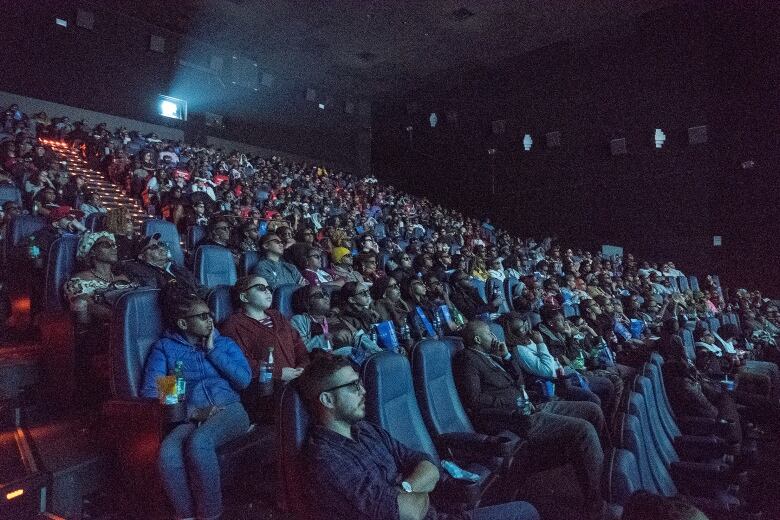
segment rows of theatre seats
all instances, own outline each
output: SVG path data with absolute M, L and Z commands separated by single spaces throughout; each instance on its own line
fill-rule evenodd
M 437 492 L 441 501 L 455 508 L 466 508 L 497 499 L 503 487 L 496 484 L 508 477 L 508 468 L 522 445 L 510 431 L 496 437 L 476 434 L 458 398 L 451 369 L 451 356 L 463 346 L 458 338 L 424 339 L 415 346 L 410 360 L 388 351 L 371 357 L 361 371 L 367 390 L 367 415 L 401 442 L 430 456 L 433 460 L 451 457 L 482 477 L 478 483 L 465 485 L 457 481 L 444 481 Z M 635 382 L 619 430 L 612 435 L 617 448 L 608 453 L 605 475 L 605 499 L 619 506 L 637 489 L 669 496 L 684 492 L 715 516 L 739 504 L 733 490 L 738 479 L 726 456 L 737 448 L 725 445 L 716 432 L 727 424 L 673 416 L 659 371 L 664 361 L 655 353 Z M 109 340 L 111 398 L 104 404 L 106 441 L 114 447 L 127 482 L 136 483 L 148 506 L 160 507 L 162 503 L 151 500 L 150 483 L 156 482 L 155 457 L 166 428 L 158 406 L 138 397 L 144 364 L 152 344 L 162 335 L 163 326 L 158 289 L 140 289 L 121 296 L 117 302 Z M 246 435 L 222 447 L 219 452 L 224 485 L 228 490 L 239 474 L 244 479 L 271 464 L 277 452 L 281 482 L 277 500 L 300 518 L 307 518 L 301 487 L 304 483 L 299 456 L 310 420 L 292 384 L 283 391 L 274 450 L 272 426 L 255 423 Z M 193 254 L 195 274 L 201 283 L 212 289 L 207 300 L 218 325 L 233 312 L 229 289 L 239 274 L 228 250 L 204 245 Z M 50 247 L 46 271 L 43 312 L 66 312 L 61 288 L 74 272 L 78 236 L 65 234 Z M 141 228 L 144 235 L 158 233 L 170 244 L 173 262 L 184 263 L 186 257 L 174 225 L 160 220 L 147 220 Z M 12 220 L 5 252 L 44 225 L 41 219 L 23 215 Z M 282 286 L 274 292 L 274 307 L 288 317 L 292 314 L 291 301 L 295 286 Z M 257 258 L 252 254 L 242 257 L 238 271 L 249 272 Z M 679 332 L 693 356 L 691 324 Z M 527 318 L 533 325 L 540 319 L 537 313 L 529 313 Z M 197 243 L 197 232 L 190 232 L 187 243 Z M 716 327 L 721 323 L 711 318 L 704 326 Z M 737 316 L 725 315 L 721 322 L 732 322 Z M 502 337 L 502 328 L 494 325 L 494 333 Z
M 459 337 L 420 340 L 412 351 L 411 362 L 404 356 L 388 352 L 373 355 L 364 365 L 361 374 L 366 387 L 367 416 L 401 442 L 430 456 L 434 461 L 451 457 L 482 478 L 474 485 L 445 479 L 438 490 L 437 502 L 465 509 L 500 498 L 502 478 L 508 478 L 511 462 L 522 445 L 514 434 L 507 431 L 496 437 L 476 434 L 458 398 L 451 366 L 452 355 L 463 346 Z M 740 504 L 732 489 L 740 481 L 727 456 L 739 448 L 727 445 L 715 432 L 728 426 L 717 421 L 674 417 L 659 373 L 663 360 L 655 353 L 635 381 L 619 430 L 612 434 L 617 448 L 608 453 L 605 475 L 605 491 L 609 502 L 620 505 L 635 491 L 644 490 L 670 497 L 683 491 L 704 509 L 716 515 Z M 148 429 L 137 415 L 127 413 L 128 407 L 138 411 L 144 406 L 137 396 L 145 357 L 163 330 L 157 290 L 148 289 L 130 292 L 119 299 L 111 334 L 112 400 L 106 406 L 109 424 L 121 425 L 121 445 L 141 448 L 124 452 L 124 466 L 146 474 L 153 469 L 154 450 L 150 450 Z M 309 518 L 302 495 L 306 480 L 300 461 L 300 450 L 307 435 L 310 419 L 293 385 L 284 389 L 276 422 L 276 448 L 281 478 L 279 500 L 299 518 Z M 227 484 L 238 474 L 245 476 L 270 461 L 269 440 L 272 432 L 268 425 L 256 424 L 247 435 L 220 449 L 220 460 Z M 218 324 L 232 312 L 228 289 L 222 285 L 213 291 L 209 303 Z M 140 444 L 130 438 L 140 436 L 147 439 Z M 501 328 L 494 325 L 493 332 L 501 336 Z M 156 407 L 151 405 L 145 413 L 155 413 Z M 684 435 L 680 427 L 692 433 Z
M 184 265 L 186 255 L 190 256 L 195 274 L 200 283 L 209 288 L 234 284 L 238 276 L 249 273 L 260 258 L 254 251 L 242 254 L 237 269 L 233 262 L 225 261 L 230 256 L 226 250 L 211 246 L 195 247 L 205 235 L 204 226 L 192 226 L 187 231 L 183 249 L 178 231 L 172 223 L 157 219 L 148 219 L 142 225 L 141 231 L 146 237 L 159 232 L 161 239 L 169 244 L 173 263 Z M 47 267 L 44 309 L 54 311 L 62 310 L 61 287 L 74 271 L 77 241 L 75 237 L 64 236 L 61 243 L 55 243 L 49 253 L 49 263 Z M 23 215 L 13 218 L 8 227 L 7 234 L 2 253 L 4 258 L 10 258 L 11 251 L 23 243 L 26 238 L 46 225 L 46 221 L 41 217 Z M 512 295 L 518 282 L 515 278 L 508 277 L 504 282 L 505 307 L 502 312 L 514 310 Z M 681 290 L 699 289 L 697 276 L 679 277 L 672 282 Z M 94 214 L 87 217 L 86 227 L 90 230 L 102 230 L 103 216 Z M 474 284 L 483 299 L 487 300 L 485 281 L 473 279 Z M 566 317 L 579 315 L 578 306 L 564 304 L 563 311 Z M 723 322 L 739 324 L 735 313 L 724 314 Z M 378 256 L 378 268 L 383 269 L 388 255 L 380 252 Z M 532 325 L 539 321 L 538 313 L 532 313 Z M 327 262 L 327 255 L 322 259 Z
M 424 339 L 416 344 L 409 359 L 398 354 L 385 352 L 374 355 L 363 366 L 361 375 L 366 389 L 366 417 L 388 430 L 393 437 L 437 461 L 443 458 L 453 459 L 481 477 L 477 483 L 451 482 L 445 478 L 440 489 L 439 503 L 458 509 L 489 503 L 505 492 L 504 481 L 514 476 L 509 470 L 514 459 L 521 456 L 524 446 L 517 436 L 507 430 L 496 437 L 476 433 L 459 400 L 453 376 L 451 361 L 455 352 L 464 346 L 459 338 L 445 337 L 440 339 Z M 618 429 L 612 434 L 615 447 L 606 455 L 604 478 L 605 499 L 617 509 L 635 492 L 641 490 L 669 497 L 683 493 L 714 518 L 730 518 L 740 502 L 736 492 L 743 477 L 733 465 L 730 455 L 740 447 L 727 445 L 715 432 L 728 426 L 718 421 L 675 417 L 669 405 L 660 371 L 663 361 L 659 354 L 653 354 L 651 362 L 645 364 L 635 381 Z M 279 410 L 277 444 L 281 464 L 282 490 L 296 518 L 307 518 L 306 502 L 302 499 L 306 481 L 299 455 L 311 421 L 293 383 L 284 389 Z M 694 433 L 683 434 L 680 425 Z M 501 328 L 496 326 L 493 331 L 500 335 Z

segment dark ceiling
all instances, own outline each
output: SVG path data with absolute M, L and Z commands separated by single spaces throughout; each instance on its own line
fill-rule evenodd
M 249 0 L 104 0 L 102 7 L 141 19 L 181 35 L 187 35 L 229 53 L 237 53 L 257 62 L 259 69 L 289 84 L 320 89 L 338 97 L 377 100 L 396 97 L 429 81 L 442 79 L 466 68 L 492 65 L 535 49 L 565 40 L 582 43 L 627 24 L 643 13 L 670 4 L 671 0 L 469 0 L 442 1 L 406 0 L 348 0 L 328 1 L 306 0 L 271 1 Z

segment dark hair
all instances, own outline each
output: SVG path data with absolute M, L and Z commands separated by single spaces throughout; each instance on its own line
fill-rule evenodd
M 550 305 L 543 305 L 539 312 L 541 318 L 543 322 L 549 321 L 555 318 L 561 311 L 559 307 Z
M 584 299 L 582 299 L 578 304 L 579 311 L 581 316 L 584 316 L 588 314 L 590 305 L 591 305 L 591 302 L 598 304 L 596 300 L 588 298 Z
M 299 228 L 298 232 L 297 232 L 295 237 L 298 242 L 303 242 L 304 240 L 304 235 L 308 233 L 312 233 L 316 238 L 316 234 L 315 232 L 311 227 L 307 226 L 302 226 L 304 227 Z
M 280 238 L 276 232 L 272 231 L 273 232 L 269 232 L 262 236 L 260 240 L 261 246 L 264 245 L 269 241 L 274 238 L 281 240 L 280 239 Z
M 244 234 L 253 230 L 257 230 L 257 227 L 254 222 L 250 220 L 247 220 L 241 224 L 240 229 L 241 236 L 243 237 Z
M 240 295 L 248 290 L 252 285 L 252 280 L 256 278 L 264 278 L 260 275 L 256 274 L 249 274 L 239 278 L 231 289 L 231 297 L 234 307 L 242 307 L 244 303 L 240 299 Z
M 735 338 L 739 339 L 741 335 L 739 327 L 736 325 L 731 323 L 727 323 L 718 328 L 718 334 L 723 339 L 727 341 L 730 339 Z
M 645 491 L 637 491 L 629 498 L 624 507 L 622 520 L 644 520 L 648 519 L 659 520 L 706 520 L 704 513 L 681 497 L 665 497 L 649 493 Z
M 399 251 L 394 254 L 392 258 L 399 266 L 400 267 L 402 259 L 404 256 L 409 257 L 408 253 L 404 251 Z
M 332 376 L 338 371 L 345 367 L 351 366 L 349 359 L 345 357 L 328 354 L 323 354 L 314 357 L 311 362 L 304 370 L 300 377 L 295 381 L 295 385 L 299 391 L 302 398 L 311 412 L 315 411 L 318 398 L 321 392 L 328 388 Z
M 473 345 L 474 337 L 478 328 L 482 326 L 488 327 L 488 323 L 482 320 L 475 319 L 467 322 L 461 332 L 461 336 L 463 340 L 465 346 L 469 346 Z
M 681 320 L 676 317 L 669 317 L 663 320 L 662 331 L 672 334 L 677 331 L 674 329 L 684 326 L 684 323 L 681 323 Z
M 315 289 L 327 294 L 327 291 L 323 290 L 321 286 L 317 286 L 309 284 L 295 290 L 292 295 L 292 308 L 295 314 L 302 314 L 309 311 L 309 303 L 311 294 Z
M 432 260 L 431 255 L 427 253 L 420 253 L 414 258 L 412 265 L 413 269 L 417 271 L 427 270 L 425 263 L 426 257 L 428 260 Z
M 288 226 L 278 226 L 274 231 L 277 236 L 281 236 L 282 231 L 283 232 L 290 231 L 292 234 L 292 229 Z
M 372 253 L 361 253 L 357 255 L 356 260 L 358 264 L 359 265 L 364 264 L 363 263 L 373 259 L 374 260 L 376 260 L 376 255 Z
M 387 291 L 390 281 L 396 279 L 390 276 L 380 277 L 370 288 L 371 297 L 375 300 L 379 300 L 383 298 L 386 291 Z
M 218 224 L 227 223 L 230 227 L 231 223 L 230 220 L 224 216 L 213 216 L 209 221 L 207 227 L 207 235 L 211 235 Z
M 354 297 L 357 292 L 359 282 L 349 281 L 344 284 L 339 291 L 339 295 L 341 302 L 346 303 L 349 297 Z
M 456 269 L 455 271 L 450 274 L 449 280 L 454 284 L 457 282 L 458 278 L 464 278 L 468 279 L 469 278 L 469 274 L 465 271 L 460 269 Z
M 166 284 L 162 291 L 161 298 L 163 311 L 163 315 L 167 325 L 172 328 L 178 329 L 177 320 L 188 315 L 196 304 L 205 304 L 204 300 L 184 285 L 173 280 Z

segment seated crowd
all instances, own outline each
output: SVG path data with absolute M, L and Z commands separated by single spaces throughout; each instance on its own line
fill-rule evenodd
M 777 305 L 756 291 L 725 291 L 711 275 L 691 290 L 674 264 L 640 261 L 631 254 L 611 258 L 564 245 L 553 239 L 520 239 L 490 224 L 367 179 L 313 165 L 192 146 L 126 131 L 48 118 L 44 113 L 29 118 L 12 105 L 2 135 L 0 180 L 22 188 L 24 202 L 3 204 L 2 229 L 21 212 L 44 216 L 49 224 L 34 234 L 37 254 L 21 243 L 14 259 L 27 262 L 37 287 L 42 287 L 48 246 L 65 233 L 78 234 L 78 270 L 63 288 L 76 322 L 80 379 L 85 385 L 97 380 L 92 363 L 102 350 L 116 295 L 138 288 L 162 288 L 167 331 L 155 344 L 146 363 L 142 395 L 157 398 L 156 378 L 172 373 L 178 361 L 183 361 L 189 418 L 166 436 L 159 457 L 160 474 L 177 518 L 216 518 L 223 512 L 215 448 L 242 434 L 251 422 L 275 420 L 252 396 L 263 367 L 272 360 L 276 386 L 296 384 L 315 421 L 307 448 L 312 496 L 320 505 L 322 518 L 437 518 L 430 496 L 439 481 L 441 468 L 394 440 L 387 432 L 365 420 L 365 392 L 357 371 L 374 354 L 388 349 L 409 357 L 416 342 L 426 337 L 461 336 L 464 347 L 452 359 L 459 398 L 478 432 L 493 434 L 509 429 L 529 444 L 506 503 L 462 513 L 438 513 L 438 518 L 539 518 L 532 505 L 514 500 L 522 497 L 522 480 L 533 473 L 569 463 L 575 468 L 587 518 L 603 518 L 608 508 L 601 491 L 604 456 L 638 367 L 656 350 L 666 359 L 663 375 L 673 408 L 680 415 L 729 419 L 736 442 L 752 422 L 752 433 L 778 424 L 780 315 Z M 139 236 L 126 209 L 110 209 L 102 231 L 85 231 L 84 215 L 104 211 L 99 197 L 36 137 L 64 139 L 110 180 L 124 187 L 151 214 L 172 222 L 184 238 L 194 225 L 205 231 L 182 266 L 172 260 L 169 245 L 157 234 Z M 248 253 L 260 258 L 232 287 L 235 313 L 216 325 L 207 303 L 209 291 L 192 272 L 192 257 L 202 244 L 226 248 L 238 266 Z M 274 291 L 294 284 L 291 319 L 274 307 Z M 692 324 L 696 343 L 689 349 L 679 332 Z M 707 319 L 734 315 L 736 321 L 713 329 Z M 735 390 L 724 390 L 722 379 L 737 380 Z M 389 328 L 391 340 L 380 332 Z

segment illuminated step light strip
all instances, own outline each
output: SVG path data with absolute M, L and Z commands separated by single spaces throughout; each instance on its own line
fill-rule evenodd
M 12 500 L 21 496 L 24 494 L 24 489 L 17 489 L 6 494 L 6 500 Z

